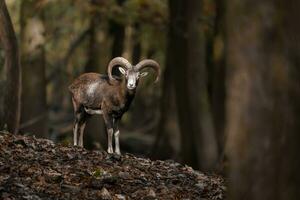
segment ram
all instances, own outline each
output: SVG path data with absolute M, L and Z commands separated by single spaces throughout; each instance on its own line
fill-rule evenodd
M 146 76 L 148 72 L 140 72 L 146 68 L 151 68 L 155 70 L 156 74 L 156 83 L 159 79 L 160 75 L 160 66 L 156 61 L 148 59 L 144 60 L 133 66 L 124 58 L 117 57 L 110 61 L 107 70 L 108 74 L 104 75 L 96 73 L 87 73 L 83 74 L 73 81 L 73 82 L 69 87 L 69 89 L 72 94 L 72 100 L 75 116 L 75 120 L 73 129 L 74 145 L 78 145 L 83 147 L 83 134 L 87 119 L 95 114 L 99 114 L 103 115 L 104 121 L 107 129 L 108 139 L 108 153 L 113 153 L 120 154 L 119 139 L 119 133 L 118 124 L 124 113 L 128 110 L 135 95 L 137 86 L 140 78 Z M 124 78 L 120 78 L 112 75 L 112 69 L 117 66 Z M 114 136 L 115 142 L 115 152 L 113 149 L 112 142 Z

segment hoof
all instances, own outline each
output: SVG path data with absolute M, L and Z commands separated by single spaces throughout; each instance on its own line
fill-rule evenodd
M 109 154 L 113 154 L 113 150 L 109 148 L 107 151 Z

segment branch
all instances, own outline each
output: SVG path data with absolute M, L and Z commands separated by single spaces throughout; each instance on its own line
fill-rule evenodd
M 71 57 L 74 53 L 75 51 L 85 39 L 88 34 L 89 36 L 90 32 L 90 27 L 85 30 L 76 38 L 72 41 L 64 57 L 56 63 L 54 68 L 50 75 L 47 78 L 47 83 L 54 79 L 57 75 L 57 73 L 63 72 L 62 73 L 66 74 L 65 68 L 62 66 L 66 66 L 68 63 Z
M 45 116 L 46 118 L 47 113 L 43 113 L 43 114 L 37 116 L 25 122 L 20 125 L 20 129 L 22 129 L 32 125 L 43 119 Z
M 78 47 L 79 47 L 82 42 L 83 42 L 87 35 L 89 35 L 91 31 L 90 27 L 88 28 L 81 33 L 76 39 L 72 41 L 67 52 L 61 62 L 66 65 L 67 64 L 68 64 L 70 58 L 77 48 Z

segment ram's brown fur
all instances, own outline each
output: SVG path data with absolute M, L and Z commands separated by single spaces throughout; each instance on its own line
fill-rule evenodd
M 115 134 L 116 153 L 120 155 L 119 142 L 119 136 L 118 123 L 124 113 L 128 110 L 136 92 L 136 87 L 138 84 L 138 79 L 140 74 L 139 70 L 146 69 L 147 65 L 157 71 L 157 81 L 160 73 L 159 65 L 154 60 L 144 60 L 134 67 L 125 59 L 121 57 L 116 58 L 112 59 L 108 66 L 108 75 L 104 75 L 96 73 L 87 73 L 83 74 L 74 80 L 69 89 L 72 95 L 72 101 L 75 115 L 74 130 L 73 129 L 74 137 L 74 145 L 83 146 L 83 133 L 86 121 L 92 114 L 102 114 L 105 122 L 108 134 L 108 152 L 113 154 L 112 141 L 112 135 Z M 127 75 L 122 79 L 112 75 L 112 68 L 119 65 L 121 66 L 120 71 Z M 135 85 L 129 82 L 127 83 L 127 79 L 134 80 Z M 80 135 L 78 136 L 78 131 Z

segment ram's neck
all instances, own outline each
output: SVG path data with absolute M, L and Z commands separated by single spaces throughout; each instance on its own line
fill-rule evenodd
M 125 100 L 124 104 L 125 102 L 125 107 L 127 107 L 127 109 L 128 109 L 134 97 L 135 97 L 136 89 L 130 90 L 127 88 L 125 80 L 122 81 L 122 87 L 121 85 L 123 93 L 123 95 Z
M 136 90 L 137 89 L 131 90 L 127 89 L 127 86 L 126 89 L 126 95 L 125 93 L 126 97 L 125 100 L 126 98 L 125 106 L 128 107 L 129 107 L 131 103 L 135 96 Z
M 136 89 L 132 90 L 128 90 L 127 88 L 126 99 L 127 99 L 126 106 L 128 106 L 129 107 L 134 97 L 135 97 Z

